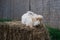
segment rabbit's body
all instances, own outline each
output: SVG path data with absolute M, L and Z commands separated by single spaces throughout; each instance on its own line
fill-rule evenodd
M 40 15 L 38 15 L 30 11 L 28 11 L 28 12 L 23 15 L 22 14 L 22 19 L 21 20 L 22 24 L 25 24 L 27 26 L 31 26 L 29 27 L 35 26 L 39 24 L 40 24 L 40 20 L 38 19 L 40 19 Z M 41 16 L 41 18 L 42 18 L 42 17 Z

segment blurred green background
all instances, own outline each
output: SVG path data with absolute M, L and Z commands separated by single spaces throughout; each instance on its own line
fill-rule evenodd
M 12 21 L 12 19 L 4 19 L 0 18 L 0 22 Z
M 60 40 L 60 30 L 56 28 L 53 28 L 48 25 L 46 25 L 46 29 L 47 28 L 50 35 L 51 40 Z

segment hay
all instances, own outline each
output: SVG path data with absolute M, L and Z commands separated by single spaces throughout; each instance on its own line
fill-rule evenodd
M 47 31 L 43 24 L 37 26 L 32 28 L 28 27 L 27 27 L 24 25 L 20 23 L 22 22 L 18 21 L 10 21 L 12 22 L 8 22 L 0 23 L 0 40 L 49 40 L 49 36 Z

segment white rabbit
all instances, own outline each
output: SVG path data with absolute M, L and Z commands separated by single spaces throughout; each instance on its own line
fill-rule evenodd
M 42 15 L 38 15 L 33 12 L 29 11 L 26 12 L 28 13 L 23 14 L 21 20 L 22 24 L 26 24 L 24 25 L 32 27 L 37 25 L 41 23 L 40 22 L 43 18 L 43 16 Z

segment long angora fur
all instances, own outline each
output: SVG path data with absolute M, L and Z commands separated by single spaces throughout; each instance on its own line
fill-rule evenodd
M 22 24 L 26 24 L 24 25 L 32 27 L 37 25 L 40 24 L 41 20 L 42 22 L 43 16 L 42 15 L 38 15 L 33 12 L 29 11 L 26 12 L 28 13 L 23 14 L 21 20 Z

